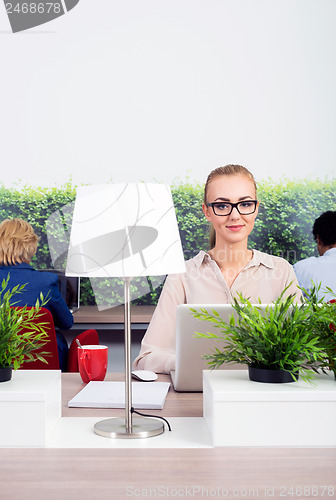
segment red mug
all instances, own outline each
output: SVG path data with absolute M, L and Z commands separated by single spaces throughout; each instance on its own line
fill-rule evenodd
M 90 381 L 103 381 L 105 377 L 107 371 L 108 359 L 108 347 L 101 345 L 83 345 L 82 347 L 78 347 L 78 359 L 79 371 L 82 379 L 84 383 L 88 383 Z

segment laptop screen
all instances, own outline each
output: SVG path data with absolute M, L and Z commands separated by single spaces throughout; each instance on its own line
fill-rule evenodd
M 70 311 L 72 312 L 78 309 L 80 304 L 80 277 L 71 277 L 65 276 L 65 271 L 60 271 L 53 269 L 39 269 L 39 272 L 50 272 L 58 276 L 58 284 L 60 292 Z
M 176 335 L 176 362 L 175 371 L 171 373 L 173 385 L 176 391 L 191 392 L 196 392 L 203 391 L 203 370 L 209 370 L 210 368 L 203 356 L 212 352 L 216 347 L 220 348 L 223 342 L 212 338 L 197 338 L 194 333 L 213 333 L 220 334 L 220 329 L 216 328 L 209 322 L 195 318 L 190 310 L 192 308 L 199 311 L 201 308 L 206 309 L 209 313 L 213 310 L 217 311 L 222 319 L 228 323 L 232 314 L 237 314 L 231 304 L 183 304 L 177 306 Z M 224 364 L 218 369 L 247 369 L 247 365 L 233 364 Z

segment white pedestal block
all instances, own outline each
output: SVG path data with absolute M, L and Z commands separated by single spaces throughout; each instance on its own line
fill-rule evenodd
M 272 384 L 253 382 L 249 380 L 247 372 L 239 370 L 221 371 L 203 371 L 203 395 L 204 415 L 214 446 L 336 446 L 336 382 L 333 375 L 316 375 L 314 379 L 314 385 L 301 381 L 283 384 Z
M 48 436 L 61 416 L 61 372 L 57 370 L 19 370 L 13 372 L 12 380 L 0 384 L 0 447 L 44 447 Z

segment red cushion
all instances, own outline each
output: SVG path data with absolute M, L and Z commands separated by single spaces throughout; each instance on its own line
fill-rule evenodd
M 45 370 L 58 370 L 60 369 L 57 345 L 57 341 L 53 319 L 51 312 L 45 308 L 41 308 L 41 313 L 40 317 L 35 321 L 40 322 L 46 322 L 46 329 L 48 336 L 48 341 L 43 347 L 34 351 L 39 353 L 45 351 L 49 353 L 49 355 L 44 357 L 48 364 L 38 360 L 31 362 L 25 362 L 21 365 L 20 370 L 34 370 L 38 369 Z M 22 329 L 22 332 L 26 332 L 28 329 Z M 27 309 L 32 309 L 32 307 L 27 307 Z
M 332 331 L 336 331 L 336 328 L 334 324 L 332 323 L 330 323 L 329 327 Z M 333 299 L 328 302 L 330 303 L 336 303 L 336 299 Z

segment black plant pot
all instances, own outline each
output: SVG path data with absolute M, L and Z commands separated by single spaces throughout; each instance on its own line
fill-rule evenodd
M 0 367 L 0 382 L 5 382 L 11 380 L 12 376 L 12 367 L 6 366 L 8 367 Z
M 298 373 L 295 373 L 295 380 L 290 372 L 284 370 L 280 370 L 263 368 L 257 368 L 250 365 L 248 368 L 250 380 L 258 382 L 267 383 L 286 383 L 295 382 L 299 378 Z

